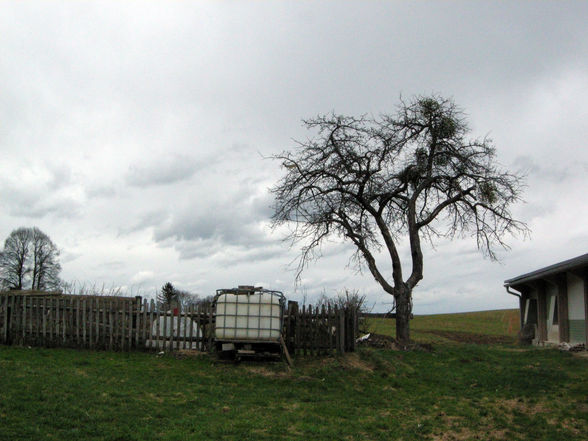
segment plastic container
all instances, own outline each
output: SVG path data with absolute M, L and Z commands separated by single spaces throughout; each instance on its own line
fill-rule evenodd
M 265 290 L 261 288 L 240 288 L 229 290 L 218 290 L 215 299 L 216 322 L 215 327 L 215 337 L 217 341 L 242 342 L 278 342 L 281 334 L 283 321 L 284 295 L 280 292 Z

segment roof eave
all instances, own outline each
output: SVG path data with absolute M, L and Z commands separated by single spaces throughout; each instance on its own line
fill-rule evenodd
M 586 254 L 539 269 L 504 281 L 504 286 L 509 287 L 513 287 L 545 278 L 555 274 L 570 271 L 584 267 L 588 268 L 588 252 Z

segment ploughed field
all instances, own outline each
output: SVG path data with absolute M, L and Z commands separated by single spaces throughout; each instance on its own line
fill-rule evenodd
M 189 353 L 158 356 L 152 353 L 118 353 L 56 349 L 0 347 L 0 440 L 85 440 L 277 440 L 388 440 L 392 439 L 467 440 L 585 440 L 588 432 L 588 358 L 552 349 L 520 348 L 514 343 L 518 322 L 517 311 L 489 311 L 480 313 L 416 316 L 412 322 L 413 336 L 421 345 L 410 351 L 400 351 L 376 345 L 361 346 L 357 352 L 343 357 L 297 358 L 291 371 L 282 363 L 243 362 L 237 365 L 217 362 L 214 357 Z M 373 319 L 364 325 L 382 341 L 393 334 L 394 322 L 389 319 Z

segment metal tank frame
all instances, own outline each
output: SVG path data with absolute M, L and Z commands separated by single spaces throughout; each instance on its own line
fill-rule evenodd
M 213 299 L 213 305 L 215 316 L 215 323 L 214 338 L 216 347 L 218 352 L 235 352 L 239 355 L 254 355 L 264 352 L 266 353 L 279 351 L 281 346 L 283 323 L 284 323 L 285 297 L 281 291 L 264 289 L 263 287 L 245 286 L 241 285 L 236 288 L 226 289 L 217 289 L 216 294 Z M 225 304 L 235 304 L 235 314 L 224 314 L 224 325 L 226 324 L 226 318 L 231 316 L 235 317 L 235 336 L 231 337 L 226 335 L 220 338 L 216 336 L 216 329 L 219 324 L 219 320 L 222 316 L 217 313 L 218 299 L 224 294 L 230 294 L 238 296 L 242 295 L 251 296 L 257 294 L 268 294 L 272 296 L 272 303 L 261 303 L 262 296 L 259 296 L 260 302 L 228 302 Z M 241 328 L 237 327 L 237 317 L 243 317 L 238 315 L 239 307 L 243 307 L 247 308 L 247 314 L 258 304 L 257 324 L 257 328 L 248 326 Z M 265 305 L 274 305 L 273 300 L 274 296 L 278 298 L 280 314 L 279 312 L 279 318 L 272 314 L 263 316 L 260 309 Z M 272 320 L 279 320 L 279 336 L 275 338 L 265 338 L 261 337 L 262 331 L 275 331 Z M 257 337 L 237 337 L 237 329 L 252 330 L 257 330 Z M 262 318 L 269 318 L 270 322 L 269 327 L 261 327 Z M 226 330 L 226 325 L 222 328 Z

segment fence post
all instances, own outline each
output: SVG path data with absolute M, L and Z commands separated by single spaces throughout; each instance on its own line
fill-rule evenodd
M 125 315 L 126 317 L 124 322 L 125 324 L 125 343 L 127 347 L 127 351 L 131 351 L 132 347 L 133 312 L 133 301 L 123 302 L 123 308 L 125 311 Z
M 22 315 L 20 309 L 21 297 L 14 295 L 13 301 L 14 299 L 12 317 L 13 315 L 12 326 L 12 336 L 11 341 L 12 339 L 13 344 L 17 344 L 20 340 L 21 336 L 20 323 L 22 320 Z
M 169 350 L 171 353 L 174 349 L 173 345 L 174 341 L 174 318 L 172 310 L 170 306 L 169 315 L 170 313 L 169 328 Z M 167 315 L 166 317 L 166 323 L 167 321 Z
M 88 347 L 92 349 L 94 348 L 94 334 L 93 330 L 94 326 L 94 310 L 93 312 L 95 302 L 93 297 L 88 298 L 88 304 L 89 306 L 87 314 L 88 316 L 87 322 L 88 330 Z
M 29 323 L 28 344 L 32 346 L 33 345 L 35 344 L 34 337 L 34 333 L 35 329 L 34 324 L 35 318 L 34 297 L 30 296 L 29 295 L 30 301 L 30 305 L 28 311 Z
M 126 334 L 125 331 L 125 318 L 126 314 L 125 303 L 123 300 L 119 301 L 119 302 L 121 314 L 121 330 L 120 328 L 121 336 L 121 351 L 124 351 L 125 349 Z
M 148 314 L 147 307 L 148 309 L 148 304 L 147 299 L 143 299 L 142 304 L 142 314 L 141 333 L 141 337 L 139 340 L 139 344 L 136 346 L 145 349 L 146 343 L 147 323 Z
M 87 343 L 86 339 L 87 337 L 87 325 L 86 321 L 87 317 L 87 299 L 86 298 L 82 299 L 81 298 L 82 316 L 82 342 L 81 347 L 86 347 Z
M 99 311 L 98 307 L 99 303 L 99 298 L 91 298 L 90 301 L 89 319 L 90 339 L 90 347 L 94 349 L 98 346 L 98 337 L 99 333 L 98 328 L 98 319 Z
M 105 300 L 97 298 L 96 301 L 96 312 L 95 317 L 96 321 L 95 323 L 96 331 L 96 335 L 95 337 L 96 341 L 96 345 L 104 348 L 106 347 L 105 328 L 106 321 L 105 304 Z M 100 335 L 100 328 L 101 318 L 102 320 L 102 335 Z
M 181 332 L 180 333 L 181 323 L 181 308 L 179 304 L 177 309 L 178 311 L 176 322 L 176 346 L 179 351 L 181 348 L 181 342 L 180 338 Z
M 2 306 L 1 311 L 2 309 L 2 317 L 1 342 L 5 344 L 6 343 L 7 335 L 7 319 L 8 301 L 8 297 L 7 295 L 3 295 L 1 296 L 0 297 L 0 303 Z
M 48 325 L 49 339 L 49 344 L 51 347 L 55 344 L 54 339 L 55 326 L 56 316 L 57 311 L 56 302 L 56 298 L 50 298 L 49 301 Z
M 212 353 L 212 345 L 214 329 L 213 328 L 213 305 L 211 301 L 208 308 L 209 315 L 208 320 L 209 318 L 209 325 L 208 346 L 208 351 Z
M 68 300 L 64 298 L 62 302 L 61 301 L 62 310 L 60 307 L 62 325 L 61 327 L 62 345 L 65 345 L 66 339 L 66 334 L 67 330 L 66 325 L 66 311 Z
M 28 342 L 30 345 L 34 345 L 34 328 L 33 326 L 35 317 L 34 312 L 34 297 L 30 296 L 29 317 L 29 333 Z
M 358 317 L 359 313 L 357 308 L 352 308 L 352 323 L 351 344 L 351 351 L 354 352 L 356 347 L 356 339 L 359 333 L 358 330 Z
M 46 297 L 43 297 L 42 308 L 42 343 L 44 347 L 46 344 L 46 316 L 47 308 Z
M 125 349 L 126 336 L 125 329 L 125 324 L 126 312 L 125 303 L 122 299 L 121 301 L 119 301 L 121 325 L 120 331 L 121 333 L 120 337 L 121 343 L 121 351 L 124 351 Z
M 59 339 L 60 333 L 60 325 L 59 327 L 60 319 L 60 300 L 61 299 L 57 298 L 55 304 L 56 302 L 56 306 L 54 316 L 54 321 L 53 325 L 55 332 L 55 337 L 53 340 L 53 335 L 51 335 L 52 339 L 52 344 L 58 346 Z
M 326 306 L 323 304 L 321 307 L 321 316 L 320 320 L 321 324 L 321 331 L 322 331 L 324 327 L 324 332 L 320 333 L 320 351 L 323 355 L 327 353 L 328 343 L 327 344 L 328 328 L 328 318 L 326 315 Z
M 192 345 L 193 331 L 193 322 L 192 318 L 193 314 L 193 305 L 190 305 L 188 310 L 189 318 L 189 344 L 188 349 L 192 350 L 193 349 Z M 186 322 L 188 322 L 188 318 L 186 318 Z M 186 337 L 186 336 L 187 335 L 183 336 Z
M 300 316 L 301 322 L 300 327 L 301 329 L 300 340 L 302 348 L 303 355 L 306 356 L 307 354 L 307 334 L 306 330 L 307 308 L 305 304 L 303 304 L 302 309 L 301 315 Z
M 13 343 L 17 344 L 20 342 L 21 334 L 21 330 L 22 314 L 21 312 L 22 296 L 14 296 L 13 319 L 14 317 L 13 324 L 14 324 L 13 329 Z
M 79 345 L 80 341 L 80 299 L 76 298 L 74 302 L 75 314 L 75 340 L 77 345 Z
M 7 324 L 8 316 L 8 305 L 9 297 L 8 295 L 4 295 L 0 297 L 0 298 L 3 305 L 2 312 L 3 310 L 2 335 L 2 343 L 6 344 L 7 336 L 7 328 L 8 322 Z
M 163 323 L 163 346 L 162 350 L 166 351 L 165 350 L 166 348 L 167 334 L 167 321 L 168 323 L 167 316 L 167 311 L 164 310 L 163 313 L 164 320 Z
M 188 313 L 189 307 L 187 304 L 186 306 L 183 310 L 183 329 L 184 329 L 182 341 L 182 349 L 186 350 L 187 340 L 189 333 L 187 326 L 188 326 Z
M 319 318 L 318 317 L 320 307 L 317 304 L 314 308 L 314 311 L 311 316 L 311 326 L 313 327 L 312 332 L 313 351 L 315 356 L 319 355 L 319 335 L 318 322 Z
M 326 337 L 326 351 L 327 353 L 331 353 L 333 349 L 333 331 L 332 320 L 331 313 L 332 315 L 331 305 L 329 302 L 327 305 L 326 328 L 327 332 Z
M 161 333 L 160 327 L 161 329 L 161 305 L 156 305 L 156 337 L 155 346 L 157 351 L 161 350 L 160 349 L 160 331 Z M 162 348 L 161 349 L 163 350 L 166 348 L 164 347 Z M 164 327 L 165 325 L 165 320 L 164 322 Z
M 141 318 L 142 314 L 141 313 L 142 300 L 139 296 L 139 298 L 135 298 L 135 302 L 133 304 L 134 317 L 133 319 L 134 323 L 135 337 L 135 344 L 134 346 L 137 350 L 139 346 L 139 341 L 142 327 L 140 321 L 141 323 Z
M 9 331 L 10 339 L 12 340 L 16 334 L 15 327 L 16 316 L 15 311 L 15 296 L 11 296 L 11 309 L 9 317 L 10 325 Z
M 287 344 L 290 354 L 294 355 L 296 348 L 296 326 L 298 310 L 298 302 L 292 301 L 288 301 L 288 333 Z
M 129 352 L 133 347 L 133 316 L 134 318 L 133 309 L 134 311 L 133 305 L 136 303 L 131 300 L 131 301 L 127 302 L 129 303 L 129 316 L 127 322 L 129 326 L 129 348 L 128 346 Z
M 9 327 L 8 334 L 9 340 L 12 344 L 17 334 L 16 326 L 18 318 L 17 319 L 16 310 L 17 307 L 16 302 L 16 296 L 11 295 L 11 307 L 9 317 Z
M 154 321 L 155 305 L 154 301 L 155 300 L 151 299 L 150 304 L 150 309 L 149 313 L 150 319 L 150 323 L 148 331 L 149 347 L 150 349 L 153 345 L 153 329 L 154 323 L 157 330 L 158 328 L 158 322 Z
M 198 303 L 197 308 L 197 331 L 198 329 L 197 336 L 197 347 L 200 351 L 204 351 L 204 328 L 201 322 L 202 316 L 203 305 Z
M 22 337 L 22 345 L 24 345 L 26 340 L 26 296 L 22 295 L 21 294 L 22 315 L 21 327 L 22 333 L 21 331 Z
M 345 309 L 341 308 L 340 310 L 339 308 L 339 339 L 338 337 L 339 342 L 339 346 L 338 350 L 340 355 L 344 354 L 345 350 Z

